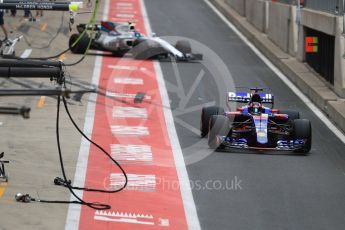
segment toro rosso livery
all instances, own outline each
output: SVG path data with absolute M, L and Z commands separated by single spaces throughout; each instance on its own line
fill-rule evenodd
M 112 52 L 113 56 L 119 57 L 123 57 L 126 53 L 130 53 L 135 59 L 143 59 L 154 58 L 158 59 L 167 58 L 173 58 L 178 61 L 202 60 L 202 54 L 193 54 L 190 43 L 184 40 L 178 41 L 174 46 L 162 39 L 154 36 L 150 37 L 145 36 L 136 30 L 132 23 L 117 23 L 106 21 L 101 21 L 101 23 L 91 26 L 84 24 L 79 24 L 77 27 L 79 34 L 74 34 L 70 37 L 69 44 L 72 52 L 82 54 L 86 52 L 90 39 L 89 35 L 84 30 L 91 30 L 95 31 L 96 35 L 91 41 L 90 49 Z M 82 34 L 81 38 L 78 37 Z
M 231 102 L 246 103 L 246 105 L 238 108 L 236 112 L 224 112 L 224 109 L 216 106 L 208 107 L 203 107 L 201 115 L 201 137 L 208 135 L 208 141 L 209 147 L 219 150 L 232 149 L 230 148 L 260 150 L 273 150 L 292 151 L 305 154 L 310 151 L 312 139 L 311 132 L 311 125 L 309 120 L 305 119 L 300 119 L 299 112 L 290 110 L 279 110 L 273 108 L 274 98 L 272 94 L 258 92 L 263 90 L 257 88 L 251 89 L 253 93 L 233 92 L 228 93 L 227 101 Z M 266 107 L 262 104 L 271 104 L 271 107 Z

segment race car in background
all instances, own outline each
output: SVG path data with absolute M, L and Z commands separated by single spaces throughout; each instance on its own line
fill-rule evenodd
M 202 54 L 193 54 L 192 51 L 191 44 L 185 40 L 177 41 L 176 45 L 172 45 L 166 41 L 156 36 L 149 37 L 145 36 L 136 30 L 134 25 L 131 23 L 117 23 L 106 21 L 101 21 L 101 23 L 93 26 L 89 26 L 85 24 L 81 24 L 77 25 L 78 33 L 70 35 L 69 46 L 73 53 L 82 54 L 86 52 L 90 39 L 89 35 L 85 32 L 78 42 L 73 47 L 73 45 L 78 39 L 81 34 L 86 30 L 93 30 L 96 34 L 94 39 L 92 39 L 90 49 L 96 50 L 107 51 L 111 52 L 114 57 L 122 57 L 129 52 L 135 59 L 160 59 L 173 58 L 178 61 L 202 60 Z
M 201 116 L 200 129 L 202 138 L 208 135 L 208 141 L 209 147 L 218 150 L 235 149 L 246 149 L 262 151 L 272 150 L 285 151 L 292 151 L 298 153 L 306 154 L 310 151 L 312 142 L 312 130 L 310 121 L 306 119 L 300 119 L 299 112 L 291 110 L 282 110 L 274 109 L 274 95 L 267 93 L 258 93 L 264 89 L 254 88 L 249 92 L 229 92 L 227 100 L 229 102 L 246 103 L 246 105 L 237 108 L 237 111 L 231 112 L 225 112 L 223 108 L 217 106 L 205 107 L 202 109 Z M 271 107 L 266 107 L 262 104 L 271 104 Z

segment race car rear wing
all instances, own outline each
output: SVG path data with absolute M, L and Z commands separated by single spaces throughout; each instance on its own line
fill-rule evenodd
M 227 96 L 227 101 L 230 102 L 249 103 L 253 94 L 252 93 L 244 92 L 229 92 Z M 262 100 L 262 103 L 269 104 L 274 104 L 274 97 L 272 94 L 266 93 L 258 93 L 260 96 Z

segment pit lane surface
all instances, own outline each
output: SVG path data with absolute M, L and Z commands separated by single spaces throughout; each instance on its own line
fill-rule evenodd
M 199 127 L 200 105 L 211 102 L 222 103 L 225 98 L 225 91 L 215 83 L 218 79 L 217 74 L 211 74 L 221 70 L 204 67 L 214 59 L 208 57 L 202 64 L 180 63 L 176 65 L 165 62 L 161 63 L 162 68 L 172 106 L 175 124 L 187 166 L 197 210 L 202 229 L 342 229 L 345 224 L 345 164 L 344 145 L 324 124 L 250 49 L 202 0 L 144 0 L 152 28 L 159 36 L 182 36 L 196 40 L 213 50 L 227 66 L 231 74 L 226 82 L 231 84 L 231 77 L 236 86 L 256 86 L 268 88 L 275 96 L 277 108 L 300 110 L 302 118 L 311 119 L 313 130 L 313 146 L 309 156 L 266 154 L 214 153 L 198 158 L 197 154 L 208 148 L 206 140 L 201 140 L 197 133 Z

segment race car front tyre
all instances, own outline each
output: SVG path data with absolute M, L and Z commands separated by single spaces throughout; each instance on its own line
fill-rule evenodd
M 184 54 L 191 53 L 192 53 L 192 50 L 190 42 L 186 40 L 180 40 L 176 42 L 175 48 Z
M 219 140 L 219 136 L 226 136 L 229 134 L 230 128 L 230 122 L 228 118 L 222 115 L 212 115 L 209 121 L 208 143 L 208 144 L 211 149 L 219 149 L 221 145 L 220 141 Z
M 72 53 L 80 54 L 84 54 L 86 52 L 88 45 L 90 41 L 90 40 L 89 36 L 85 33 L 80 39 L 73 47 L 73 45 L 77 40 L 79 38 L 80 34 L 72 34 L 69 40 L 69 46 Z
M 224 109 L 220 107 L 216 106 L 210 106 L 208 107 L 203 107 L 201 112 L 200 127 L 201 137 L 205 137 L 208 133 L 209 129 L 209 121 L 212 115 L 219 115 L 224 114 Z
M 288 120 L 291 122 L 297 119 L 300 119 L 300 115 L 298 111 L 290 110 L 280 110 L 279 113 L 282 114 L 287 114 L 288 116 Z
M 312 130 L 310 121 L 306 119 L 297 119 L 293 121 L 293 136 L 294 140 L 304 140 L 306 141 L 304 145 L 299 149 L 294 152 L 299 153 L 306 154 L 311 150 L 312 140 Z

